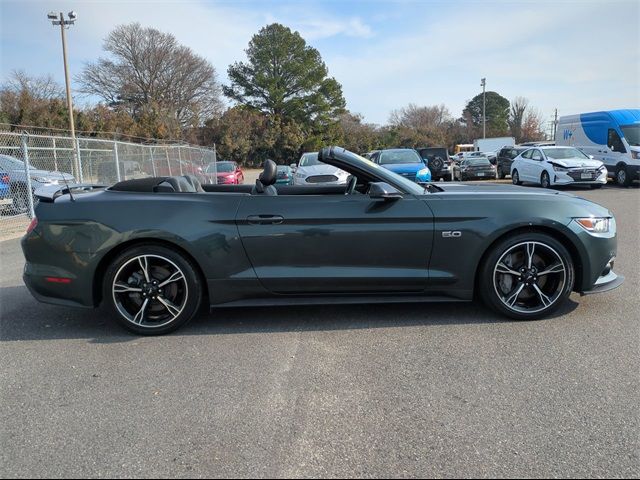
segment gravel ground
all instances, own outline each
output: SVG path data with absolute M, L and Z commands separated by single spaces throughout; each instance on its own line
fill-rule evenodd
M 313 477 L 640 477 L 640 329 L 638 324 L 640 269 L 636 261 L 640 236 L 639 189 L 608 188 L 578 193 L 611 208 L 617 216 L 620 242 L 616 270 L 626 276 L 625 285 L 610 293 L 580 298 L 575 294 L 560 314 L 548 320 L 525 323 L 506 321 L 477 304 L 380 305 L 229 309 L 210 316 L 204 315 L 173 335 L 146 339 L 126 334 L 103 313 L 37 304 L 20 281 L 23 261 L 17 240 L 0 243 L 1 378 L 0 383 L 0 476 L 5 477 Z

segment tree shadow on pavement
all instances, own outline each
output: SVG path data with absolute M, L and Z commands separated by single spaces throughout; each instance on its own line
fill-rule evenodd
M 425 326 L 444 326 L 448 325 L 512 323 L 512 321 L 491 311 L 479 303 L 448 302 L 444 303 L 426 303 L 295 306 L 229 308 L 214 309 L 210 314 L 202 313 L 191 322 L 171 335 L 222 335 L 235 334 L 328 331 Z M 33 299 L 24 286 L 0 288 L 0 342 L 35 340 L 83 339 L 95 343 L 116 343 L 134 341 L 141 337 L 126 331 L 115 322 L 105 308 L 92 309 L 78 309 L 42 304 Z M 570 299 L 545 322 L 572 312 L 579 304 Z

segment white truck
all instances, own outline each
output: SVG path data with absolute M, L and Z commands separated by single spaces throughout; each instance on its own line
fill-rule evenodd
M 603 162 L 607 169 L 609 177 L 613 177 L 619 185 L 628 186 L 635 180 L 640 180 L 640 109 L 626 109 L 620 110 L 603 111 L 564 116 L 559 119 L 556 134 L 556 145 L 576 147 L 584 153 Z
M 480 152 L 497 152 L 504 147 L 510 147 L 515 145 L 515 137 L 496 137 L 494 138 L 477 139 L 473 141 L 474 146 L 474 150 Z

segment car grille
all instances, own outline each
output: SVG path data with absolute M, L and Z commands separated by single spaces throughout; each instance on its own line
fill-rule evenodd
M 416 174 L 414 173 L 401 173 L 400 175 L 407 179 L 412 181 L 415 182 L 416 180 Z
M 573 169 L 568 172 L 568 174 L 573 180 L 580 181 L 585 181 L 590 179 L 582 178 L 582 174 L 587 173 L 591 176 L 591 180 L 595 180 L 599 174 L 599 170 L 595 168 L 581 168 L 579 169 Z
M 319 183 L 334 182 L 338 181 L 338 177 L 337 177 L 333 175 L 316 175 L 314 176 L 310 176 L 306 178 L 306 182 L 309 183 Z

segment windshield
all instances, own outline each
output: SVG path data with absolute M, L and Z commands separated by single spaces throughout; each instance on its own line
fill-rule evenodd
M 402 164 L 423 163 L 421 158 L 415 151 L 411 150 L 392 150 L 381 152 L 380 157 L 379 163 L 383 165 L 394 164 Z
M 627 126 L 622 126 L 621 129 L 629 145 L 637 147 L 640 146 L 640 125 L 629 125 Z
M 555 148 L 545 149 L 544 152 L 548 158 L 561 160 L 562 159 L 571 159 L 575 158 L 584 159 L 588 159 L 589 157 L 576 148 Z
M 0 168 L 11 170 L 12 169 L 24 169 L 24 162 L 20 160 L 10 156 L 6 155 L 0 155 Z M 34 168 L 30 162 L 30 168 Z
M 318 154 L 319 153 L 316 152 L 312 153 L 305 153 L 302 157 L 299 164 L 300 167 L 304 167 L 311 166 L 320 165 L 323 163 L 319 161 L 318 160 Z
M 229 162 L 218 162 L 217 165 L 217 172 L 227 173 L 232 172 L 236 171 L 235 170 L 233 163 Z M 208 172 L 208 173 L 212 173 L 216 169 L 216 165 L 210 165 Z
M 375 174 L 383 181 L 388 181 L 400 186 L 405 192 L 416 195 L 422 195 L 425 193 L 425 189 L 419 185 L 361 156 L 345 150 L 343 154 L 350 157 L 349 163 L 353 164 L 356 167 L 360 167 L 364 164 L 366 168 L 375 170 Z

